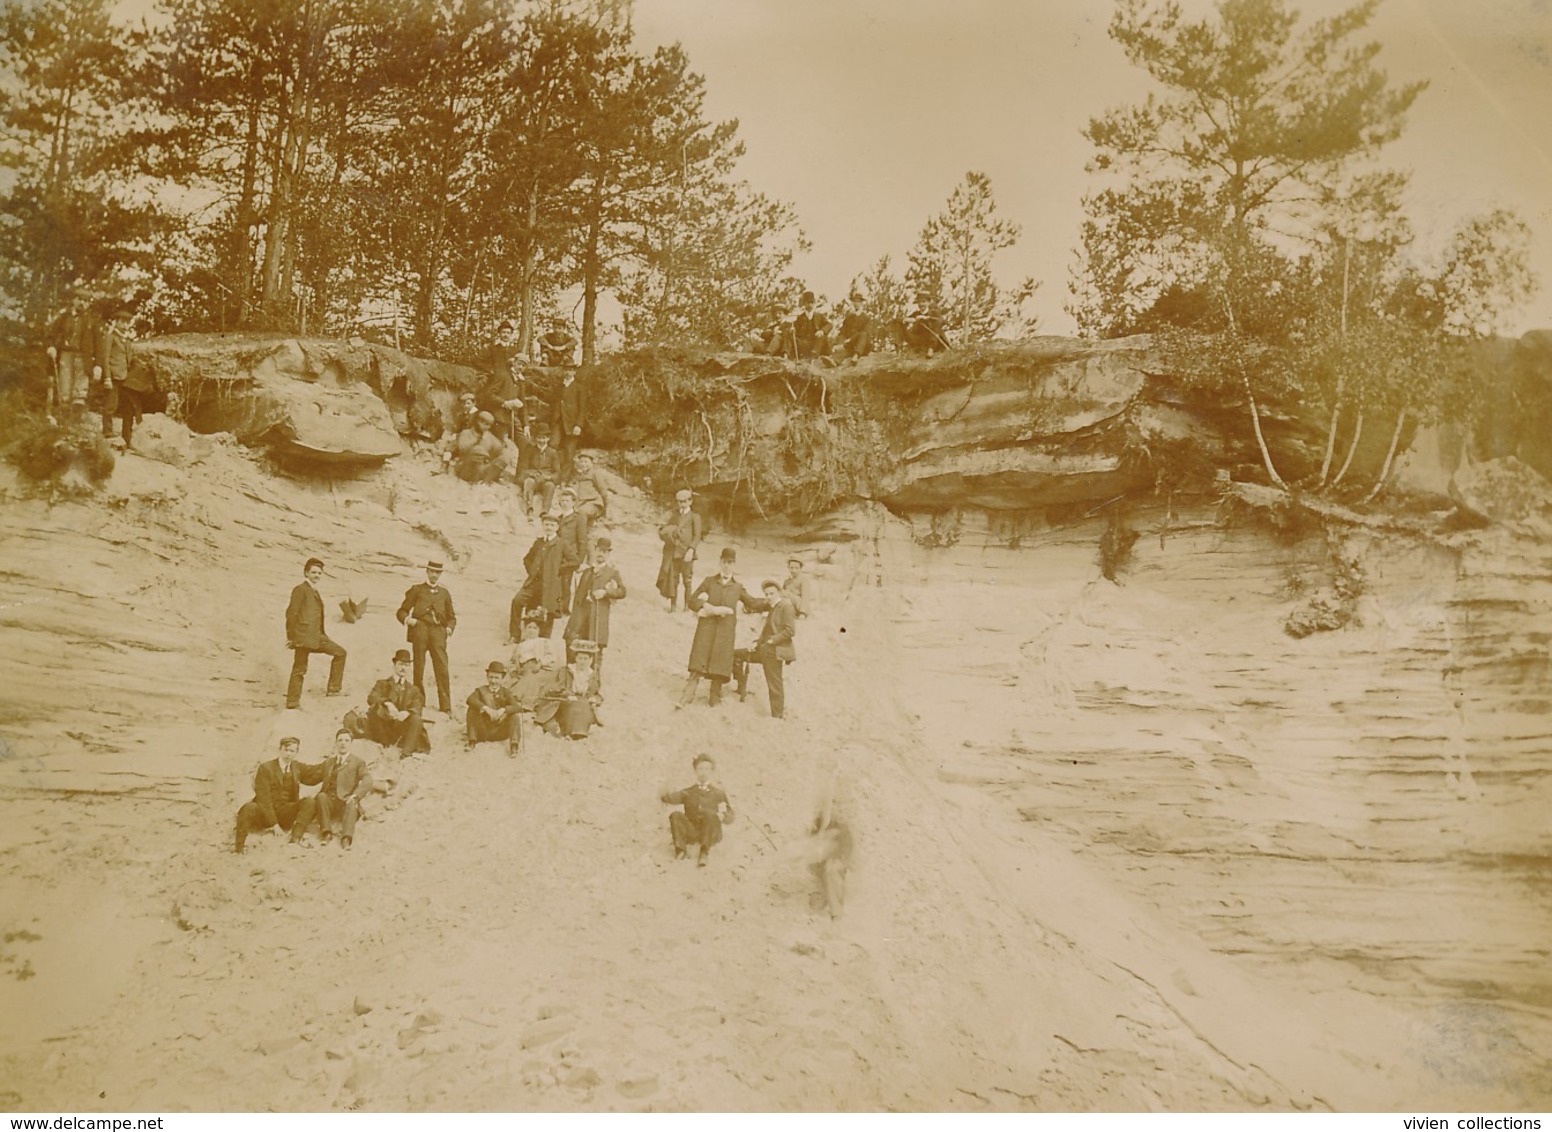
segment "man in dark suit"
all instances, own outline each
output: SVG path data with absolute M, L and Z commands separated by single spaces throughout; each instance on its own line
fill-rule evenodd
M 697 781 L 681 790 L 664 792 L 660 799 L 667 804 L 684 806 L 682 811 L 670 813 L 670 829 L 676 860 L 685 858 L 690 844 L 699 846 L 697 864 L 702 867 L 707 866 L 710 849 L 722 840 L 722 826 L 733 821 L 734 813 L 725 791 L 711 781 L 716 766 L 710 755 L 701 753 L 692 762 Z
M 553 430 L 559 450 L 562 470 L 571 470 L 586 422 L 587 414 L 587 400 L 585 387 L 577 376 L 576 371 L 566 371 L 560 387 L 556 392 L 553 411 Z
M 690 609 L 689 600 L 693 584 L 692 573 L 699 545 L 703 536 L 703 523 L 700 515 L 692 510 L 693 493 L 686 487 L 676 492 L 676 513 L 658 529 L 664 546 L 658 579 L 658 589 L 670 602 L 669 611 L 674 612 L 677 607 L 677 595 L 682 587 L 686 610 Z
M 507 742 L 509 755 L 516 756 L 521 748 L 521 713 L 523 709 L 519 699 L 504 682 L 507 675 L 506 667 L 500 661 L 493 661 L 486 667 L 487 684 L 476 689 L 467 697 L 466 738 L 470 746 L 483 742 Z
M 393 657 L 394 676 L 376 681 L 368 696 L 367 737 L 383 746 L 398 746 L 401 757 L 429 752 L 430 746 L 422 717 L 425 700 L 423 691 L 409 680 L 411 656 L 408 650 L 399 649 Z
M 753 649 L 737 649 L 734 653 L 734 676 L 740 701 L 747 697 L 748 667 L 751 661 L 759 663 L 764 671 L 768 689 L 771 718 L 778 719 L 784 718 L 784 665 L 795 661 L 794 639 L 797 615 L 792 600 L 775 580 L 766 580 L 761 588 L 769 611 Z
M 319 825 L 320 841 L 327 843 L 337 831 L 341 837 L 341 848 L 351 848 L 356 823 L 361 815 L 360 801 L 373 790 L 374 782 L 364 760 L 352 752 L 353 736 L 349 729 L 342 728 L 336 732 L 334 751 L 320 766 L 322 772 L 319 792 L 303 800 L 291 832 L 291 842 L 299 842 L 315 821 Z
M 522 492 L 524 507 L 530 520 L 550 509 L 557 482 L 560 478 L 559 454 L 551 445 L 548 431 L 541 430 L 531 441 L 527 441 L 521 446 L 517 476 Z
M 325 653 L 331 657 L 326 695 L 333 696 L 342 694 L 342 683 L 346 660 L 346 650 L 328 638 L 324 630 L 324 605 L 316 586 L 323 573 L 324 564 L 320 559 L 310 558 L 304 565 L 304 582 L 293 588 L 285 619 L 287 645 L 293 650 L 294 658 L 287 691 L 286 706 L 293 709 L 299 707 L 300 697 L 311 653 Z
M 426 564 L 426 581 L 410 587 L 396 614 L 397 619 L 407 627 L 407 639 L 413 649 L 413 677 L 415 686 L 424 691 L 423 679 L 426 655 L 430 653 L 437 687 L 439 707 L 444 714 L 452 711 L 447 648 L 447 641 L 456 628 L 456 618 L 450 593 L 438 584 L 444 565 L 434 560 Z
M 526 611 L 541 612 L 540 636 L 550 638 L 554 620 L 567 611 L 570 576 L 580 561 L 570 542 L 559 539 L 560 517 L 551 511 L 541 519 L 543 535 L 533 543 L 523 559 L 526 578 L 512 605 L 510 629 L 513 640 L 521 640 L 522 615 Z
M 296 737 L 288 736 L 280 739 L 278 758 L 259 764 L 254 777 L 254 798 L 238 810 L 235 828 L 235 852 L 242 853 L 248 834 L 276 827 L 290 831 L 297 820 L 300 811 L 299 788 L 301 784 L 316 785 L 323 781 L 323 764 L 301 764 L 294 761 L 300 745 Z
M 626 596 L 626 588 L 619 570 L 609 562 L 613 542 L 607 537 L 602 535 L 594 544 L 591 563 L 579 572 L 574 600 L 563 635 L 569 649 L 574 641 L 591 640 L 597 648 L 594 669 L 600 679 L 604 651 L 608 644 L 612 606 L 614 602 Z

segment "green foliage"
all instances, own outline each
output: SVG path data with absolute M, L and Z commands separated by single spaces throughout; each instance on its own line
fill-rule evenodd
M 111 447 L 95 428 L 71 430 L 58 424 L 22 393 L 11 391 L 0 397 L 0 454 L 30 480 L 40 483 L 69 486 L 70 473 L 75 472 L 88 484 L 101 484 L 112 474 L 116 459 Z
M 1086 135 L 1096 148 L 1089 171 L 1115 182 L 1086 197 L 1083 242 L 1069 309 L 1085 332 L 1102 337 L 1129 333 L 1153 303 L 1172 288 L 1201 289 L 1242 267 L 1235 262 L 1274 228 L 1285 237 L 1314 234 L 1326 215 L 1313 202 L 1361 198 L 1365 163 L 1399 134 L 1423 83 L 1393 88 L 1375 64 L 1376 45 L 1353 41 L 1373 16 L 1373 0 L 1295 32 L 1299 17 L 1280 0 L 1223 0 L 1214 18 L 1188 23 L 1177 4 L 1119 0 L 1109 30 L 1133 64 L 1149 72 L 1164 92 L 1091 120 Z
M 926 222 L 910 255 L 905 284 L 913 301 L 927 314 L 942 318 L 950 341 L 961 345 L 989 339 L 1008 323 L 1018 319 L 1023 305 L 1031 298 L 1038 284 L 1028 278 L 1010 292 L 998 286 L 991 268 L 996 253 L 1015 244 L 1021 231 L 1018 225 L 999 218 L 989 176 L 972 170 L 952 192 L 943 211 Z M 1032 333 L 1033 324 L 1021 328 Z
M 8 94 L 0 106 L 17 175 L 3 189 L 8 223 L 0 226 L 0 285 L 22 304 L 15 314 L 37 331 L 86 283 L 131 290 L 143 301 L 142 321 L 156 329 L 267 329 L 316 334 L 371 332 L 455 357 L 482 354 L 497 321 L 514 316 L 525 350 L 565 289 L 581 283 L 583 361 L 594 356 L 599 290 L 632 283 L 658 338 L 677 335 L 718 342 L 737 339 L 741 317 L 786 287 L 787 262 L 801 243 L 790 208 L 753 192 L 737 178 L 737 124 L 706 119 L 704 83 L 677 46 L 644 53 L 633 44 L 628 4 L 615 1 L 534 4 L 513 0 L 157 0 L 157 14 L 134 32 L 118 22 L 109 0 L 9 0 L 0 11 L 0 67 Z
M 1085 218 L 1069 308 L 1088 335 L 1152 332 L 1172 374 L 1201 400 L 1245 406 L 1270 481 L 1287 487 L 1263 425 L 1262 400 L 1301 407 L 1312 424 L 1325 421 L 1326 444 L 1318 472 L 1304 486 L 1328 492 L 1343 483 L 1367 424 L 1372 438 L 1390 441 L 1381 467 L 1368 470 L 1368 500 L 1382 490 L 1410 424 L 1472 419 L 1480 400 L 1478 375 L 1459 343 L 1484 332 L 1534 291 L 1526 259 L 1528 229 L 1504 211 L 1467 222 L 1453 238 L 1442 269 L 1435 273 L 1405 258 L 1412 228 L 1401 208 L 1406 176 L 1374 166 L 1379 149 L 1398 136 L 1422 84 L 1393 87 L 1375 64 L 1378 48 L 1357 38 L 1374 13 L 1373 0 L 1299 29 L 1298 15 L 1280 0 L 1223 0 L 1213 18 L 1189 23 L 1177 4 L 1119 0 L 1109 33 L 1163 89 L 1143 102 L 1091 120 L 1087 133 L 1096 150 L 1088 169 L 1104 182 L 1085 199 Z
M 133 285 L 143 282 L 153 239 L 159 229 L 157 211 L 129 187 L 135 154 L 125 145 L 129 120 L 123 105 L 132 82 L 131 37 L 112 22 L 109 0 L 7 0 L 0 8 L 0 129 L 5 139 L 0 161 L 7 174 L 0 182 L 0 290 L 12 316 L 33 327 L 41 326 L 82 289 L 105 294 L 121 276 Z

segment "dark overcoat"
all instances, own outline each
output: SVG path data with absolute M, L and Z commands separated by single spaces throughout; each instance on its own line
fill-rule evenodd
M 586 566 L 579 575 L 571 613 L 564 632 L 564 639 L 569 642 L 575 640 L 590 640 L 602 647 L 607 646 L 609 637 L 611 608 L 614 601 L 624 597 L 626 590 L 618 568 L 611 564 L 600 567 Z M 612 598 L 594 599 L 591 595 L 594 590 L 607 588 L 611 580 L 616 588 Z
M 749 593 L 736 578 L 725 582 L 718 573 L 705 578 L 688 599 L 690 608 L 698 610 L 705 605 L 733 608 L 732 616 L 706 617 L 698 619 L 688 665 L 691 674 L 724 680 L 730 679 L 733 671 L 733 655 L 736 641 L 737 611 L 741 604 L 747 612 L 763 608 L 762 600 Z
M 523 558 L 526 575 L 522 594 L 524 608 L 546 610 L 553 618 L 566 613 L 566 596 L 564 580 L 575 565 L 568 546 L 558 537 L 549 541 L 537 539 Z

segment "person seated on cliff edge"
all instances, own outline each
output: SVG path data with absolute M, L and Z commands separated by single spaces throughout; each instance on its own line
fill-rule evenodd
M 551 319 L 546 330 L 537 340 L 543 366 L 550 367 L 575 366 L 575 351 L 579 341 L 569 322 L 561 318 L 557 317 Z
M 828 358 L 831 350 L 830 333 L 831 325 L 829 317 L 817 307 L 813 291 L 805 290 L 800 297 L 799 309 L 792 319 L 792 334 L 793 356 L 799 360 Z
M 501 439 L 491 432 L 495 417 L 488 411 L 481 411 L 476 415 L 474 427 L 461 432 L 456 439 L 453 451 L 454 472 L 460 479 L 473 483 L 494 483 L 500 479 L 506 465 L 506 449 Z

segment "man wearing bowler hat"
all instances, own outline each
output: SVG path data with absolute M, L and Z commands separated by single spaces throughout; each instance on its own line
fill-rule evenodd
M 439 708 L 444 714 L 452 711 L 448 663 L 447 641 L 456 628 L 456 618 L 450 593 L 438 584 L 444 566 L 438 560 L 426 563 L 426 581 L 410 587 L 396 614 L 398 620 L 407 627 L 407 639 L 413 648 L 414 684 L 424 692 L 423 678 L 426 654 L 430 653 L 437 686 Z
M 504 682 L 507 675 L 507 668 L 500 661 L 493 661 L 486 667 L 487 684 L 476 689 L 467 697 L 466 738 L 471 746 L 477 743 L 499 741 L 508 743 L 509 753 L 515 756 L 520 751 L 521 731 L 520 705 L 517 698 Z
M 423 691 L 409 680 L 411 656 L 408 650 L 400 649 L 393 655 L 393 676 L 376 681 L 368 696 L 367 737 L 383 746 L 398 746 L 401 757 L 430 751 L 430 746 L 422 716 L 425 700 Z

